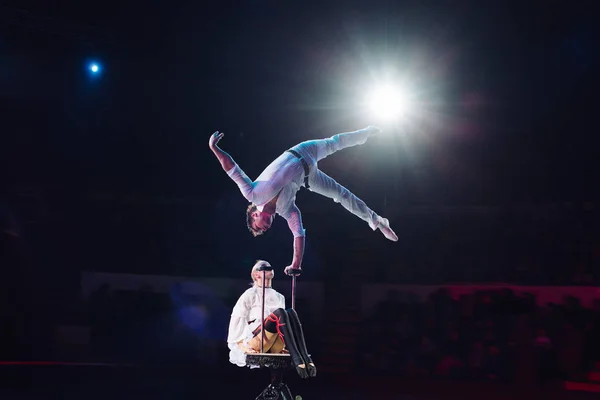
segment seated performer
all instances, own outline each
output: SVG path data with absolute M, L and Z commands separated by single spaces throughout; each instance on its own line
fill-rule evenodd
M 237 184 L 244 197 L 253 204 L 248 207 L 246 217 L 248 228 L 254 236 L 260 235 L 270 228 L 277 213 L 287 220 L 288 226 L 294 237 L 292 264 L 285 269 L 286 273 L 291 269 L 301 269 L 304 247 L 305 230 L 304 230 L 300 211 L 295 203 L 296 194 L 302 185 L 314 192 L 330 198 L 339 203 L 350 212 L 367 222 L 372 230 L 379 229 L 387 239 L 397 242 L 398 238 L 390 227 L 387 219 L 379 216 L 367 206 L 364 202 L 319 169 L 317 162 L 342 149 L 365 143 L 369 137 L 382 131 L 376 127 L 370 126 L 364 129 L 352 132 L 340 133 L 325 139 L 305 141 L 284 152 L 269 165 L 253 183 L 230 155 L 217 146 L 224 134 L 217 131 L 209 138 L 209 146 L 230 178 Z
M 265 353 L 288 353 L 300 377 L 304 378 L 316 376 L 316 367 L 308 353 L 305 342 L 302 327 L 296 312 L 292 309 L 285 310 L 285 297 L 273 289 L 271 285 L 274 277 L 274 270 L 265 272 L 265 315 L 261 317 L 262 301 L 263 272 L 257 270 L 262 265 L 271 266 L 268 262 L 259 259 L 252 269 L 251 275 L 254 285 L 241 295 L 233 309 L 231 316 L 228 334 L 228 346 L 230 350 L 229 358 L 230 362 L 241 367 L 246 366 L 246 353 L 259 353 L 261 349 L 262 330 L 262 321 L 265 320 L 265 329 L 263 349 Z

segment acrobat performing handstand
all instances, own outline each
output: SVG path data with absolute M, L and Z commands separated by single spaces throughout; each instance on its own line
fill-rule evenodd
M 307 350 L 301 323 L 296 312 L 293 308 L 286 309 L 284 296 L 272 288 L 274 272 L 269 263 L 263 260 L 258 260 L 252 268 L 251 275 L 253 282 L 252 287 L 248 289 L 240 296 L 233 309 L 231 316 L 227 340 L 230 351 L 229 358 L 230 362 L 241 367 L 247 366 L 247 358 L 248 354 L 263 353 L 280 354 L 289 353 L 294 367 L 301 378 L 316 377 L 316 367 Z M 265 271 L 261 271 L 262 267 L 267 267 Z M 264 325 L 264 333 L 261 331 Z
M 230 178 L 236 183 L 244 197 L 251 203 L 246 211 L 246 220 L 248 228 L 255 237 L 267 231 L 271 226 L 276 214 L 281 215 L 286 220 L 294 238 L 292 264 L 284 269 L 288 274 L 290 269 L 301 270 L 304 249 L 305 231 L 303 227 L 301 213 L 295 203 L 296 193 L 302 186 L 311 191 L 333 199 L 353 214 L 366 221 L 372 230 L 379 229 L 388 240 L 397 241 L 398 237 L 390 227 L 388 219 L 380 217 L 360 199 L 325 173 L 318 169 L 318 161 L 340 150 L 365 143 L 368 138 L 382 132 L 378 127 L 370 126 L 363 129 L 351 132 L 339 133 L 325 139 L 310 140 L 300 143 L 283 153 L 267 166 L 255 181 L 250 180 L 232 157 L 218 146 L 219 141 L 224 137 L 224 133 L 217 131 L 210 136 L 209 146 Z

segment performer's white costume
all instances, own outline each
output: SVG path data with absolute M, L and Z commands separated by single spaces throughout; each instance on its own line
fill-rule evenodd
M 285 309 L 285 300 L 284 296 L 272 288 L 265 288 L 265 305 L 264 314 L 261 319 L 262 299 L 262 288 L 258 287 L 252 287 L 247 290 L 241 295 L 233 309 L 230 322 L 227 342 L 230 350 L 229 361 L 241 367 L 245 366 L 246 356 L 237 343 L 242 339 L 245 346 L 249 340 L 253 338 L 253 333 L 255 329 L 261 325 L 263 320 L 267 318 L 274 311 L 279 308 Z
M 286 219 L 289 227 L 295 237 L 305 236 L 300 210 L 295 203 L 296 193 L 303 184 L 305 173 L 302 163 L 293 153 L 286 151 L 271 163 L 253 183 L 237 164 L 226 173 L 236 183 L 245 198 L 256 205 L 258 210 L 262 211 L 264 206 L 280 192 L 276 205 L 276 213 Z M 313 140 L 303 142 L 290 149 L 300 155 L 308 165 L 309 172 L 308 176 L 309 190 L 330 198 L 339 203 L 353 214 L 367 222 L 372 229 L 376 230 L 380 223 L 389 224 L 387 220 L 379 216 L 367 206 L 364 202 L 323 172 L 318 169 L 318 161 L 342 149 L 366 143 L 370 133 L 370 127 L 357 131 L 337 134 L 327 139 Z

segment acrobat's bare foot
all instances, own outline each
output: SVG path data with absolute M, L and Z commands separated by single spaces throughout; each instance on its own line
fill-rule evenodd
M 371 137 L 380 134 L 382 131 L 382 129 L 376 126 L 372 125 L 371 125 L 366 128 L 367 129 L 369 130 L 369 137 Z
M 398 241 L 398 238 L 394 231 L 390 228 L 389 224 L 389 220 L 385 218 L 379 217 L 379 223 L 378 227 L 385 237 L 390 240 L 395 242 Z

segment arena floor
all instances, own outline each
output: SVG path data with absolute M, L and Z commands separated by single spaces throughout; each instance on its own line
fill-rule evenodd
M 78 364 L 18 364 L 20 365 L 0 365 L 0 400 L 25 399 L 109 399 L 113 400 L 130 399 L 236 399 L 255 399 L 269 381 L 268 371 L 228 368 L 219 371 L 203 370 L 187 367 L 148 367 Z M 596 398 L 597 394 L 564 391 L 559 384 L 535 389 L 525 389 L 498 383 L 473 383 L 438 381 L 404 381 L 388 377 L 373 377 L 319 374 L 317 378 L 303 381 L 289 373 L 286 380 L 293 394 L 301 396 L 302 400 L 335 399 L 355 400 L 362 399 L 409 400 L 474 399 L 496 400 L 513 399 L 552 399 L 580 400 Z

